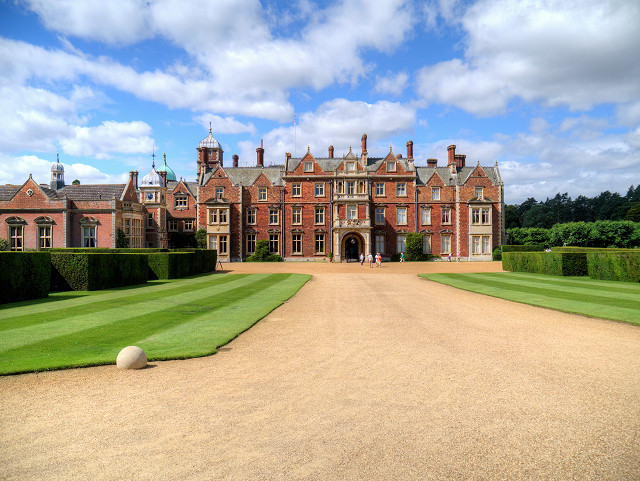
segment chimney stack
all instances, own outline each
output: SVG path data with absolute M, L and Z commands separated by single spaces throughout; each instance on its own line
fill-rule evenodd
M 138 190 L 138 171 L 130 171 L 130 179 L 132 182 L 134 189 Z
M 329 158 L 334 158 L 334 148 L 331 144 L 328 149 L 329 153 L 328 159 Z
M 364 133 L 361 138 L 362 144 L 362 154 L 367 154 L 367 135 L 368 134 Z
M 452 164 L 455 164 L 455 153 L 456 145 L 452 144 L 453 145 L 448 146 L 447 151 L 448 149 L 448 166 Z
M 466 161 L 466 155 L 462 154 L 456 154 L 455 157 L 457 167 L 461 168 L 465 167 Z
M 433 158 L 429 158 L 428 160 L 427 158 L 427 167 L 432 168 L 436 168 L 437 166 L 437 159 Z
M 402 159 L 403 157 L 401 153 L 399 153 L 396 155 L 396 159 Z
M 413 143 L 410 139 L 406 144 L 407 150 L 407 159 L 412 160 L 413 158 Z
M 233 161 L 233 168 L 237 168 L 238 166 L 239 156 L 236 154 L 235 153 L 232 157 Z
M 166 171 L 161 171 L 157 172 L 162 178 L 163 179 L 164 187 L 168 186 L 167 185 L 166 175 L 167 175 Z
M 257 155 L 257 166 L 262 167 L 264 167 L 264 154 L 263 141 L 261 138 L 261 145 L 260 147 L 256 149 Z

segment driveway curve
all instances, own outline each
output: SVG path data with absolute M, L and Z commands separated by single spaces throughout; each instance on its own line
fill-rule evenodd
M 379 269 L 355 264 L 285 263 L 271 266 L 244 264 L 224 266 L 230 272 L 256 272 L 268 269 L 311 273 L 315 275 L 294 297 L 213 356 L 181 361 L 153 362 L 151 367 L 140 371 L 120 371 L 110 366 L 0 378 L 0 479 L 297 480 L 561 479 L 640 480 L 640 328 L 528 306 L 458 290 L 416 277 L 416 272 L 500 270 L 499 263 L 442 263 L 385 265 Z

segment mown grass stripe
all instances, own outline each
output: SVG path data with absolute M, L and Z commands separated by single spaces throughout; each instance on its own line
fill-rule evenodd
M 168 309 L 177 310 L 181 304 L 192 304 L 203 298 L 225 293 L 245 286 L 260 280 L 265 274 L 248 277 L 243 275 L 236 277 L 230 274 L 230 280 L 225 283 L 218 283 L 189 292 L 183 292 L 180 288 L 178 294 L 150 300 L 139 300 L 139 302 L 102 311 L 87 315 L 83 311 L 70 317 L 62 318 L 24 327 L 18 327 L 4 332 L 0 340 L 0 350 L 12 349 L 38 342 L 51 337 L 57 337 L 128 319 L 138 315 L 158 314 Z
M 80 304 L 72 302 L 60 302 L 57 309 L 51 309 L 41 312 L 6 317 L 0 319 L 0 331 L 14 328 L 18 326 L 27 326 L 31 324 L 38 324 L 44 322 L 52 322 L 70 316 L 76 315 L 80 310 L 85 316 L 108 309 L 112 309 L 142 302 L 153 301 L 167 298 L 166 290 L 141 289 L 135 294 L 125 291 L 120 291 L 118 295 L 113 295 L 87 298 L 86 302 Z M 211 280 L 204 279 L 197 283 L 174 284 L 174 289 L 171 290 L 171 296 L 175 297 L 183 293 L 189 293 L 234 281 L 241 277 L 246 277 L 247 273 L 236 277 L 220 276 Z
M 554 291 L 550 289 L 531 289 L 511 288 L 508 280 L 510 276 L 508 272 L 505 276 L 505 282 L 497 283 L 492 283 L 482 276 L 475 274 L 420 274 L 421 277 L 457 288 L 525 304 L 553 309 L 564 312 L 581 314 L 587 316 L 628 322 L 636 324 L 640 324 L 640 309 L 628 306 L 629 300 L 622 299 L 616 303 L 607 298 L 605 303 L 599 303 L 598 296 L 578 296 L 569 292 L 564 298 L 561 289 Z M 576 300 L 576 296 L 581 298 Z
M 530 274 L 530 275 L 548 284 L 563 285 L 573 285 L 591 289 L 599 289 L 603 291 L 618 292 L 627 292 L 633 294 L 640 295 L 640 284 L 636 284 L 627 282 L 603 281 L 594 280 L 587 277 L 573 277 L 569 276 L 565 277 L 549 276 Z M 499 277 L 506 274 L 510 277 L 525 279 L 532 279 L 527 274 L 515 273 L 508 273 L 484 273 L 483 275 Z
M 150 358 L 181 358 L 215 352 L 215 348 L 249 327 L 296 292 L 311 277 L 292 274 L 252 275 L 250 280 L 223 293 L 216 292 L 185 304 L 166 306 L 165 310 L 131 316 L 111 324 L 102 325 L 60 336 L 55 336 L 18 348 L 0 352 L 0 372 L 5 373 L 114 363 L 115 357 L 121 348 L 130 344 L 140 345 L 141 340 L 153 338 L 154 333 L 163 332 L 177 326 L 190 326 L 181 333 L 177 349 L 174 345 L 171 353 L 158 351 L 156 356 L 149 352 Z M 228 324 L 220 330 L 225 336 L 203 338 L 201 329 L 206 322 Z M 221 308 L 236 313 L 236 320 L 218 313 Z M 255 313 L 265 312 L 255 319 Z M 247 325 L 238 325 L 239 319 Z M 144 343 L 143 349 L 149 349 Z
M 539 288 L 539 286 L 547 286 L 552 285 L 561 287 L 562 292 L 571 293 L 583 296 L 594 296 L 596 292 L 600 297 L 614 299 L 624 299 L 632 301 L 640 301 L 640 290 L 637 292 L 621 292 L 615 289 L 609 290 L 605 290 L 597 286 L 590 286 L 587 284 L 576 285 L 576 283 L 558 283 L 537 278 L 533 279 L 524 277 L 509 276 L 509 285 L 517 285 L 527 287 Z M 499 282 L 504 280 L 504 275 L 502 278 L 485 274 L 476 274 L 477 278 L 483 282 L 487 281 L 492 282 L 494 281 Z
M 174 289 L 177 284 L 185 287 L 204 283 L 223 282 L 227 274 L 209 273 L 181 279 L 161 280 L 150 281 L 144 284 L 94 291 L 77 291 L 51 292 L 47 298 L 0 305 L 0 319 L 15 317 L 26 315 L 45 313 L 63 308 L 84 306 L 96 302 L 125 297 L 133 298 L 155 292 L 159 295 L 165 291 Z M 248 274 L 237 274 L 245 276 Z

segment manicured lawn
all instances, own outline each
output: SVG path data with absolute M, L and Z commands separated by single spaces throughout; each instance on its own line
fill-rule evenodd
M 582 315 L 626 322 L 640 325 L 640 284 L 622 282 L 598 281 L 585 277 L 560 277 L 523 273 L 507 272 L 501 273 L 454 274 L 420 274 L 424 278 L 461 289 L 488 295 L 508 300 Z
M 137 345 L 145 351 L 149 360 L 179 359 L 209 355 L 247 329 L 291 297 L 312 277 L 299 274 L 211 274 L 184 279 L 150 282 L 145 285 L 100 291 L 51 293 L 48 299 L 0 305 L 0 374 L 5 374 L 105 364 L 114 364 L 120 350 L 129 345 Z

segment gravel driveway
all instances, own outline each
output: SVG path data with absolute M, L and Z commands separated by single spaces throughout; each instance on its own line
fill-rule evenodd
M 498 263 L 440 263 L 383 265 L 380 269 L 355 264 L 287 263 L 274 265 L 236 264 L 224 267 L 235 272 L 282 271 L 311 272 L 314 276 L 297 295 L 212 357 L 180 361 L 156 362 L 141 371 L 120 371 L 111 366 L 0 378 L 0 479 L 281 480 L 304 479 L 331 480 L 554 479 L 640 480 L 640 329 L 633 326 L 542 309 L 461 291 L 416 277 L 415 272 L 501 270 Z

